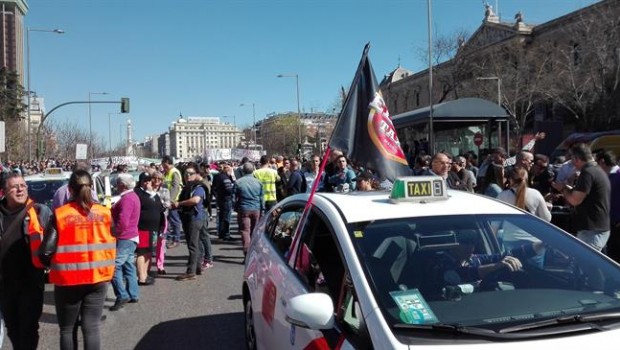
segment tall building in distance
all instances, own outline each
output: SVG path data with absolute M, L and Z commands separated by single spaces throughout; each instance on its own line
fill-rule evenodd
M 168 139 L 162 139 L 160 150 L 165 154 L 170 155 L 176 159 L 191 160 L 204 155 L 205 150 L 214 149 L 229 149 L 236 148 L 241 140 L 241 132 L 237 129 L 236 125 L 226 122 L 222 123 L 219 117 L 189 117 L 185 118 L 181 116 L 170 126 L 168 134 Z
M 24 16 L 27 12 L 28 6 L 24 0 L 0 0 L 0 66 L 6 67 L 10 70 L 17 72 L 20 78 L 20 84 L 24 86 Z

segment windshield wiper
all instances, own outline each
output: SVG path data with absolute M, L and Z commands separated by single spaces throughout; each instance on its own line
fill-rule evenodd
M 620 312 L 606 312 L 604 313 L 598 313 L 579 315 L 563 316 L 551 319 L 529 323 L 521 324 L 501 329 L 497 332 L 503 334 L 535 329 L 559 325 L 581 324 L 585 323 L 618 319 L 620 320 Z M 605 330 L 605 328 L 591 324 L 592 328 L 600 330 Z
M 399 329 L 420 330 L 424 331 L 450 333 L 457 334 L 461 334 L 481 336 L 486 336 L 497 337 L 498 335 L 495 331 L 483 328 L 464 326 L 457 324 L 438 323 L 432 324 L 407 324 L 399 323 L 394 325 L 394 328 Z M 499 335 L 500 337 L 503 335 Z

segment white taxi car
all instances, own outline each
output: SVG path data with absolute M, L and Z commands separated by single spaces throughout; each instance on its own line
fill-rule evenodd
M 447 191 L 443 181 L 436 177 L 413 177 L 396 180 L 392 192 L 316 193 L 309 215 L 302 215 L 309 195 L 302 194 L 286 198 L 262 218 L 255 232 L 246 259 L 242 292 L 245 312 L 247 349 L 411 349 L 416 348 L 495 349 L 499 343 L 503 349 L 542 349 L 581 348 L 612 349 L 620 335 L 620 266 L 562 230 L 516 208 L 487 197 L 458 191 Z

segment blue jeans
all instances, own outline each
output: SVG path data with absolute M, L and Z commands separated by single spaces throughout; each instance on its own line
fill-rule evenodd
M 200 244 L 199 245 L 201 255 L 205 261 L 213 262 L 212 249 L 210 237 L 208 231 L 208 217 L 205 217 L 204 224 L 201 229 L 199 235 Z
M 169 211 L 168 218 L 168 232 L 169 232 L 167 240 L 170 242 L 179 242 L 181 237 L 181 221 L 179 213 L 179 210 L 175 209 Z
M 577 233 L 577 238 L 588 244 L 600 252 L 606 245 L 610 235 L 610 231 L 583 230 L 579 230 Z
M 217 206 L 218 204 L 218 236 L 220 239 L 230 237 L 230 224 L 232 213 L 232 199 L 222 201 L 218 201 Z
M 139 293 L 137 273 L 135 263 L 135 252 L 137 245 L 135 241 L 119 239 L 117 242 L 117 249 L 115 263 L 115 269 L 112 284 L 117 300 L 122 300 L 139 299 Z

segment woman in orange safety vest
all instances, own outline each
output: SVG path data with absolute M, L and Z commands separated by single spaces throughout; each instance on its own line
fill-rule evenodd
M 74 344 L 73 330 L 79 318 L 81 323 L 85 349 L 101 349 L 99 328 L 105 297 L 115 268 L 116 242 L 111 233 L 112 222 L 110 209 L 93 202 L 91 191 L 93 184 L 90 174 L 83 170 L 76 170 L 70 177 L 68 188 L 71 195 L 71 200 L 54 211 L 54 219 L 46 230 L 39 252 L 39 257 L 42 263 L 50 267 L 49 281 L 55 285 L 54 293 L 56 310 L 60 332 L 60 349 L 75 349 L 79 344 Z

